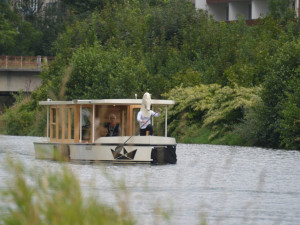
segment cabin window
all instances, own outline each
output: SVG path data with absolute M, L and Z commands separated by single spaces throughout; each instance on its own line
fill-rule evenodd
M 62 127 L 62 139 L 74 139 L 74 108 L 72 107 L 67 107 L 62 109 L 64 114 L 62 117 L 62 120 L 63 118 L 61 129 Z
M 50 109 L 50 139 L 60 142 L 69 141 L 74 139 L 74 108 L 69 106 L 51 106 Z
M 137 113 L 138 113 L 140 109 L 140 105 L 129 105 L 127 108 L 127 117 L 126 115 L 127 120 L 126 135 L 129 136 L 134 135 L 138 135 L 139 132 L 139 128 L 137 120 Z
M 82 135 L 82 140 L 84 140 L 89 141 L 91 138 L 91 121 L 92 109 L 89 107 L 82 107 L 81 116 Z
M 115 118 L 114 121 L 118 125 L 119 129 L 118 136 L 122 136 L 126 135 L 126 107 L 118 105 L 114 106 L 110 105 L 97 105 L 95 109 L 95 139 L 96 139 L 100 137 L 108 136 L 109 130 L 109 123 L 113 122 L 109 120 L 111 115 Z
M 133 115 L 132 126 L 133 128 L 132 135 L 139 135 L 139 130 L 140 130 L 139 126 L 139 122 L 137 120 L 137 115 L 140 110 L 140 106 L 139 108 L 134 108 L 133 111 Z

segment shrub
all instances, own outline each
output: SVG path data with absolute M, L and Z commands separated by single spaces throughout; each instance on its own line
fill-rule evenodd
M 13 106 L 5 110 L 5 113 L 1 116 L 1 120 L 4 121 L 3 132 L 4 134 L 13 135 L 27 135 L 31 132 L 31 127 L 35 120 L 35 111 L 30 110 L 31 106 L 31 101 L 28 97 L 20 102 L 15 103 Z
M 210 128 L 214 131 L 210 137 L 211 140 L 216 137 L 232 130 L 235 124 L 239 123 L 244 117 L 244 111 L 256 105 L 260 100 L 258 93 L 260 89 L 259 87 L 250 88 L 236 87 L 232 88 L 227 86 L 223 87 L 217 84 L 213 84 L 209 85 L 201 85 L 193 87 L 172 89 L 169 93 L 165 94 L 168 98 L 175 100 L 176 104 L 170 114 L 172 122 L 169 129 L 175 128 L 172 131 L 174 136 L 181 135 L 186 131 L 186 127 L 192 124 L 196 124 L 200 127 L 206 127 Z M 187 122 L 180 122 L 183 118 Z

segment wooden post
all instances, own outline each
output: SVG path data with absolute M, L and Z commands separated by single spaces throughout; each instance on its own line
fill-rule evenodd
M 167 106 L 166 104 L 165 115 L 165 137 L 167 137 L 167 117 L 168 109 L 167 111 Z
M 65 132 L 66 124 L 65 113 L 65 109 L 67 109 L 63 106 L 61 107 L 60 108 L 61 113 L 60 111 L 61 119 L 61 130 L 62 134 L 61 139 L 63 139 L 64 141 L 65 137 Z
M 80 105 L 79 110 L 79 141 L 81 144 L 82 140 L 82 105 Z
M 53 127 L 54 126 L 53 119 L 53 107 L 50 107 L 50 140 L 53 139 Z
M 125 126 L 126 128 L 125 121 L 126 121 L 125 116 L 125 111 L 123 107 L 122 112 L 122 119 L 121 117 L 122 121 L 122 125 L 121 128 L 122 128 L 121 132 L 121 136 L 125 136 Z
M 95 133 L 94 135 L 95 131 L 95 104 L 93 104 L 92 113 L 92 144 L 95 140 Z
M 133 110 L 137 108 L 137 109 L 141 107 L 140 105 L 129 105 L 131 106 L 127 106 L 127 123 L 126 121 L 127 125 L 126 134 L 128 136 L 132 136 L 133 134 L 133 128 L 135 128 L 135 126 L 136 118 L 133 118 Z
M 74 142 L 77 143 L 79 142 L 80 136 L 80 105 L 75 105 L 74 110 Z
M 71 139 L 72 138 L 71 134 L 71 130 L 72 118 L 72 107 L 69 107 L 68 110 L 68 139 Z
M 49 118 L 49 104 L 47 107 L 47 138 L 49 138 L 49 121 L 50 123 Z
M 133 113 L 132 108 L 133 107 L 129 106 L 127 108 L 127 124 L 126 135 L 128 136 L 132 136 L 132 115 Z
M 59 139 L 59 109 L 57 106 L 56 111 L 56 139 Z

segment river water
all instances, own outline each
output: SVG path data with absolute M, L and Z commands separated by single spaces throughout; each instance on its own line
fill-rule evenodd
M 70 163 L 59 163 L 52 161 L 35 159 L 33 142 L 42 139 L 37 137 L 21 137 L 0 135 L 0 189 L 4 189 L 6 185 L 4 181 L 11 176 L 4 167 L 6 155 L 19 160 L 28 166 L 55 168 L 67 164 L 76 175 L 80 182 L 83 193 L 87 195 L 92 194 L 98 197 L 100 201 L 113 206 L 117 204 L 120 190 L 112 180 L 125 182 L 127 205 L 139 224 L 187 224 L 191 225 L 198 224 L 205 219 L 208 225 L 222 224 L 226 225 L 273 224 L 296 225 L 300 224 L 300 151 L 275 150 L 259 148 L 190 144 L 177 144 L 177 155 L 178 163 L 174 165 L 153 166 L 149 165 L 78 164 Z M 168 220 L 164 219 L 162 211 L 170 215 Z

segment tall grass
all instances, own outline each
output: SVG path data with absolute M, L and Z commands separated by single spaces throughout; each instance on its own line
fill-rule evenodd
M 131 225 L 136 223 L 131 214 L 128 210 L 118 210 L 101 203 L 97 199 L 92 196 L 84 198 L 81 191 L 79 183 L 71 170 L 66 167 L 62 169 L 52 171 L 44 169 L 30 169 L 26 168 L 19 162 L 14 162 L 8 158 L 8 167 L 13 177 L 8 182 L 7 188 L 1 192 L 1 201 L 3 205 L 0 212 L 0 224 L 7 225 L 35 225 L 50 224 L 70 225 L 81 224 L 85 225 L 102 224 L 108 225 L 112 224 L 117 225 Z

